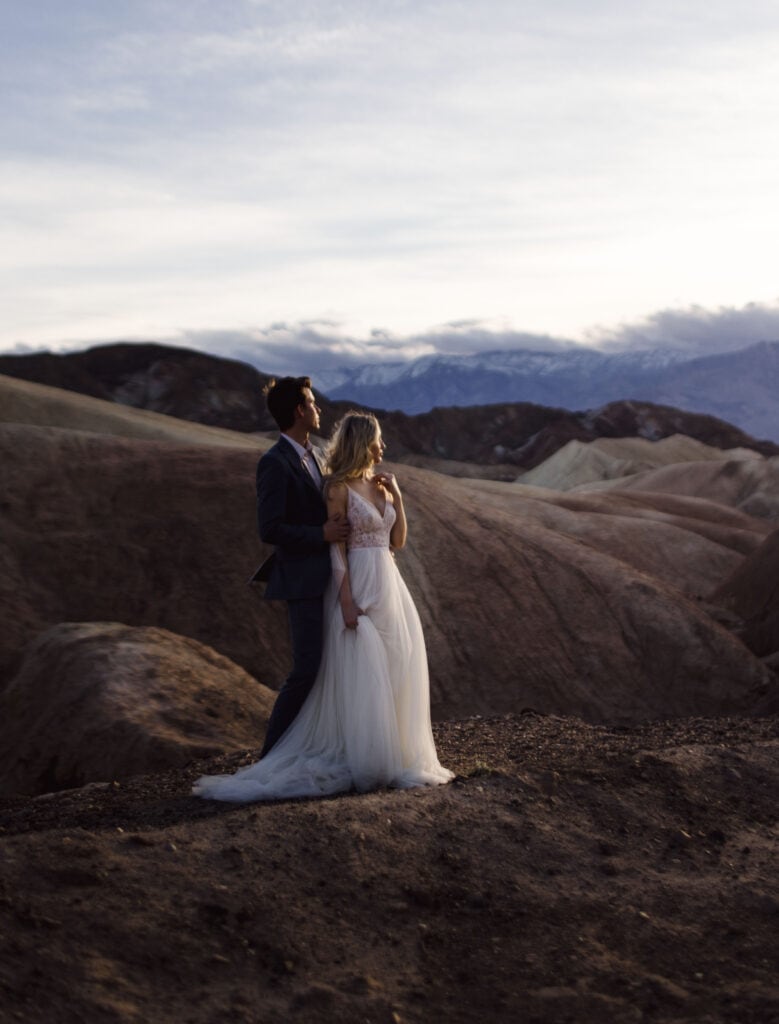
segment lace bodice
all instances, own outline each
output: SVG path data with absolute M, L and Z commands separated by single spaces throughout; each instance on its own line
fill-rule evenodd
M 396 517 L 393 504 L 387 499 L 382 517 L 375 505 L 347 486 L 348 493 L 347 504 L 347 514 L 351 529 L 346 549 L 381 547 L 390 547 L 390 533 Z

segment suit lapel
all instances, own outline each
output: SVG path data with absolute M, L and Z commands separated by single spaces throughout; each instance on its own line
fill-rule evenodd
M 321 498 L 321 493 L 320 489 L 309 472 L 303 465 L 297 452 L 289 442 L 285 438 L 280 438 L 276 445 L 292 467 L 314 490 Z M 314 457 L 317 461 L 317 465 L 321 466 L 315 453 Z

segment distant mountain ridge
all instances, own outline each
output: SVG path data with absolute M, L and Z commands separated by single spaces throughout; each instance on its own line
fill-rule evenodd
M 602 437 L 642 437 L 653 440 L 680 433 L 721 449 L 748 447 L 768 457 L 779 453 L 777 444 L 758 441 L 733 425 L 712 416 L 641 401 L 617 401 L 579 412 L 520 401 L 463 406 L 437 407 L 425 413 L 384 412 L 381 404 L 371 405 L 350 395 L 350 401 L 336 401 L 323 397 L 319 376 L 313 381 L 322 407 L 322 435 L 328 436 L 337 418 L 354 404 L 378 410 L 392 460 L 412 461 L 416 458 L 438 460 L 443 471 L 459 475 L 455 463 L 497 468 L 499 478 L 514 479 L 517 469 L 531 469 L 571 440 L 586 442 Z M 276 430 L 262 394 L 269 377 L 249 364 L 182 348 L 150 343 L 117 343 L 74 353 L 0 356 L 0 373 L 209 426 L 250 433 Z M 527 353 L 509 353 L 518 364 Z M 586 363 L 591 353 L 581 352 L 581 361 Z
M 414 413 L 426 412 L 435 407 L 486 405 L 507 402 L 525 402 L 572 410 L 591 409 L 620 399 L 650 402 L 715 416 L 737 425 L 754 437 L 779 441 L 779 342 L 762 342 L 734 352 L 691 358 L 683 351 L 662 349 L 610 354 L 587 348 L 570 349 L 557 352 L 497 351 L 468 356 L 426 356 L 410 362 L 378 364 L 317 374 L 319 385 L 333 399 L 348 399 L 365 405 Z

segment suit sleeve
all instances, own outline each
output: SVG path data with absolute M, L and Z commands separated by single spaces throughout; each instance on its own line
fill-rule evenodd
M 285 467 L 275 458 L 262 458 L 257 468 L 257 512 L 259 533 L 263 542 L 303 552 L 314 551 L 321 548 L 324 543 L 323 526 L 287 522 L 287 481 Z

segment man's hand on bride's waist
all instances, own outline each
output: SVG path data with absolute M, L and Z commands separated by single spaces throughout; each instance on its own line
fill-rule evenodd
M 350 526 L 347 517 L 339 512 L 330 517 L 323 525 L 324 540 L 328 543 L 335 543 L 344 542 L 348 539 L 350 531 Z

